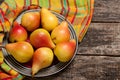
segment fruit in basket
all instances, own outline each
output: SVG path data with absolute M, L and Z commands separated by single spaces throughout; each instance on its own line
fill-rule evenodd
M 75 38 L 70 35 L 70 30 L 72 30 L 68 28 L 68 24 L 67 21 L 63 21 L 61 24 L 61 21 L 59 22 L 57 17 L 49 11 L 43 8 L 40 11 L 36 10 L 33 13 L 32 10 L 24 12 L 23 14 L 18 17 L 17 21 L 21 21 L 21 23 L 20 25 L 24 27 L 22 28 L 25 28 L 28 34 L 28 38 L 20 43 L 20 41 L 15 43 L 11 42 L 9 44 L 9 40 L 5 47 L 7 52 L 9 53 L 10 59 L 12 55 L 17 61 L 21 63 L 26 63 L 24 64 L 20 64 L 20 65 L 26 66 L 22 68 L 26 69 L 26 67 L 28 67 L 32 69 L 27 70 L 23 71 L 19 71 L 23 73 L 27 71 L 28 73 L 29 71 L 33 77 L 37 73 L 39 74 L 36 76 L 40 76 L 41 73 L 38 73 L 39 70 L 42 71 L 41 69 L 45 68 L 45 73 L 52 69 L 51 65 L 52 66 L 58 64 L 58 68 L 60 63 L 60 65 L 63 64 L 63 65 L 61 68 L 61 69 L 65 67 L 67 65 L 65 64 L 60 62 L 66 62 L 70 60 L 74 55 L 74 51 L 76 46 L 76 44 L 75 40 L 70 40 L 71 38 Z M 39 13 L 40 18 L 41 19 L 37 20 L 36 16 L 38 16 L 37 13 Z M 30 47 L 26 47 L 29 43 L 31 45 L 31 49 Z M 13 61 L 12 61 L 13 67 L 16 66 Z M 32 26 L 35 25 L 38 23 L 38 27 Z M 28 20 L 27 19 L 26 21 L 27 17 L 29 17 Z M 14 67 L 17 68 L 19 70 L 18 68 L 20 67 Z M 41 28 L 39 28 L 40 25 Z M 29 70 L 30 70 L 32 71 L 30 72 Z M 30 17 L 32 16 L 33 18 Z M 37 22 L 38 20 L 39 22 Z M 28 74 L 25 75 L 28 75 L 29 73 Z M 44 74 L 43 72 L 42 74 Z M 23 43 L 24 42 L 26 43 Z M 54 72 L 54 69 L 53 70 Z
M 54 49 L 54 53 L 56 57 L 57 57 L 60 62 L 67 62 L 73 57 L 76 45 L 76 41 L 74 39 L 70 39 L 72 40 L 66 42 L 62 42 L 56 45 L 56 47 Z
M 54 43 L 57 44 L 61 42 L 69 41 L 70 39 L 70 32 L 68 27 L 68 23 L 66 21 L 62 21 L 64 22 L 61 22 L 59 26 L 54 29 L 53 30 L 51 34 L 51 37 Z
M 24 13 L 21 19 L 21 23 L 23 27 L 24 26 L 28 31 L 32 31 L 38 28 L 40 24 L 40 12 L 27 12 L 25 13 Z
M 42 27 L 50 32 L 51 31 L 58 25 L 58 19 L 55 15 L 45 8 L 42 8 L 40 12 L 41 14 L 41 23 Z
M 54 56 L 53 52 L 50 48 L 46 47 L 41 47 L 43 48 L 38 48 L 34 53 L 33 57 L 32 70 L 32 76 L 34 76 L 34 74 L 35 74 L 40 70 L 44 68 L 48 67 L 52 64 Z
M 16 21 L 13 23 L 13 27 L 10 32 L 9 37 L 9 41 L 11 42 L 22 41 L 26 40 L 28 35 L 27 32 L 23 27 L 24 26 L 22 26 L 17 22 Z
M 23 41 L 19 42 L 11 43 L 5 45 L 5 50 L 6 48 L 7 52 L 11 54 L 17 61 L 21 63 L 25 63 L 31 60 L 32 56 L 33 56 L 34 50 L 31 44 L 27 42 Z
M 52 49 L 55 47 L 55 44 L 53 43 L 49 33 L 47 30 L 40 28 L 42 29 L 37 29 L 30 34 L 30 43 L 36 48 L 44 47 L 48 47 Z

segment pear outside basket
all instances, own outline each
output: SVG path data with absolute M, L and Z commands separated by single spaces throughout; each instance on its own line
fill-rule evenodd
M 59 22 L 61 22 L 65 20 L 67 21 L 68 22 L 68 26 L 71 34 L 71 39 L 75 39 L 76 41 L 76 48 L 74 54 L 74 55 L 70 61 L 68 62 L 63 63 L 61 62 L 57 62 L 57 63 L 52 65 L 49 67 L 45 68 L 41 70 L 36 74 L 35 75 L 34 77 L 43 77 L 55 74 L 66 68 L 71 62 L 75 57 L 76 53 L 77 53 L 78 45 L 78 40 L 75 32 L 72 25 L 71 24 L 68 20 L 66 20 L 67 19 L 63 16 L 55 12 L 51 11 L 52 13 L 56 15 L 59 20 Z M 5 58 L 5 62 L 12 68 L 22 74 L 26 76 L 31 76 L 31 68 L 29 67 L 27 67 L 22 64 L 21 64 L 18 62 L 8 53 L 7 52 L 5 48 L 2 48 L 3 53 Z M 29 12 L 38 12 L 41 10 L 39 9 L 31 9 L 33 10 L 28 10 L 24 11 L 20 14 L 19 15 L 15 20 L 19 23 L 21 22 L 21 17 L 24 13 Z M 5 36 L 7 37 L 4 38 L 3 45 L 4 45 L 8 43 L 8 41 L 9 33 L 8 32 Z

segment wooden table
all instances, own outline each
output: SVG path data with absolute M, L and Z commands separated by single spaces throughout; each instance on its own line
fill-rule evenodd
M 43 78 L 35 79 L 33 80 L 119 80 L 120 78 L 120 0 L 95 0 L 95 10 L 93 16 L 92 22 L 88 30 L 88 31 L 83 40 L 80 44 L 79 42 L 79 47 L 78 52 L 74 60 L 73 61 L 67 68 L 60 72 L 54 75 Z M 32 80 L 27 78 L 24 80 Z
M 59 73 L 49 77 L 41 78 L 41 80 L 119 80 L 120 78 L 120 0 L 95 0 L 95 8 L 91 25 L 90 26 L 86 35 L 81 43 L 79 43 L 79 49 L 77 54 L 74 60 L 66 69 Z M 39 78 L 38 80 L 40 80 Z

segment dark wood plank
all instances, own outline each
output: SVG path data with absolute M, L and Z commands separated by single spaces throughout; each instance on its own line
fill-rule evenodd
M 120 0 L 95 0 L 95 4 L 94 7 L 95 5 L 93 17 L 92 21 L 95 22 L 93 21 L 98 22 L 120 22 Z
M 119 80 L 120 78 L 120 57 L 115 57 L 99 56 L 85 56 L 77 55 L 72 63 L 65 69 L 58 74 L 53 75 L 48 77 L 35 79 L 33 80 Z M 27 78 L 24 80 L 32 80 L 31 78 Z
M 65 69 L 57 74 L 48 77 L 35 79 L 34 80 L 120 80 L 120 45 L 119 47 L 120 43 L 120 6 L 120 0 L 95 0 L 95 10 L 93 16 L 92 22 L 95 22 L 90 25 L 90 26 L 87 33 L 84 38 L 82 42 L 80 43 L 79 44 L 78 52 L 73 62 Z M 26 78 L 23 80 L 33 80 L 32 78 Z M 114 23 L 109 23 L 112 22 Z M 100 22 L 102 23 L 99 23 Z
M 78 54 L 89 54 L 104 55 L 118 55 L 119 57 L 120 53 L 120 23 L 91 23 L 90 27 L 89 27 L 88 31 L 83 40 L 80 44 L 79 42 Z

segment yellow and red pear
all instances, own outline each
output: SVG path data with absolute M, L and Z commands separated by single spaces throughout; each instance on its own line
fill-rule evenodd
M 13 23 L 13 27 L 10 32 L 9 37 L 9 41 L 12 42 L 21 41 L 25 41 L 26 40 L 28 35 L 26 30 L 24 29 L 22 25 L 21 25 L 17 22 L 16 21 Z
M 61 22 L 59 26 L 54 29 L 51 34 L 51 37 L 54 43 L 57 44 L 63 42 L 71 40 L 70 39 L 70 32 L 68 27 L 68 23 L 66 21 L 62 21 L 64 22 Z
M 0 54 L 0 63 L 2 63 L 4 59 L 3 53 L 1 49 Z
M 58 25 L 58 18 L 54 15 L 56 14 L 54 14 L 45 8 L 42 8 L 40 12 L 41 14 L 41 24 L 43 28 L 50 32 L 51 31 Z
M 40 28 L 42 29 L 37 29 L 33 31 L 30 35 L 30 43 L 36 48 L 44 47 L 48 47 L 52 49 L 55 47 L 55 44 L 53 43 L 49 33 L 47 30 Z
M 9 54 L 10 53 L 18 62 L 22 63 L 25 63 L 31 60 L 34 52 L 34 50 L 31 44 L 27 42 L 23 41 L 19 42 L 11 43 L 5 45 L 5 48 Z
M 32 66 L 32 76 L 33 76 L 40 70 L 44 68 L 48 67 L 52 64 L 54 56 L 53 52 L 50 48 L 46 47 L 41 47 L 43 48 L 39 48 L 34 52 Z
M 40 25 L 40 12 L 27 12 L 23 14 L 21 20 L 22 27 L 23 25 L 27 30 L 28 31 L 33 31 L 39 27 Z
M 76 42 L 73 38 L 72 40 L 65 42 L 58 43 L 54 49 L 54 53 L 56 57 L 57 57 L 60 62 L 67 62 L 73 57 L 75 50 L 76 46 Z

